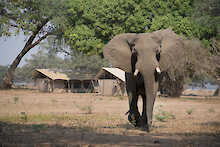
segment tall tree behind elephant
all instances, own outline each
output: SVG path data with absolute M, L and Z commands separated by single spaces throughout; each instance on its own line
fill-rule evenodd
M 109 60 L 114 67 L 117 67 L 125 71 L 127 92 L 128 92 L 129 104 L 129 113 L 128 120 L 135 126 L 145 128 L 148 132 L 151 127 L 152 123 L 153 109 L 155 99 L 158 88 L 158 82 L 161 71 L 166 73 L 172 81 L 182 80 L 188 74 L 188 70 L 191 69 L 191 74 L 195 74 L 197 73 L 196 69 L 207 68 L 206 66 L 200 65 L 200 67 L 193 67 L 194 65 L 201 64 L 201 60 L 197 61 L 198 60 L 192 57 L 196 54 L 202 54 L 208 52 L 202 52 L 200 44 L 197 42 L 189 40 L 186 40 L 176 34 L 170 29 L 161 30 L 150 33 L 134 34 L 136 33 L 127 33 L 115 36 L 103 49 L 104 56 Z M 137 104 L 138 98 L 141 95 L 143 104 L 142 114 L 140 114 Z M 180 76 L 180 79 L 175 78 Z

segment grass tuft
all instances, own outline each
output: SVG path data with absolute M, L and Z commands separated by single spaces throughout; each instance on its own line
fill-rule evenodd
M 209 107 L 208 112 L 213 113 L 215 113 L 215 109 L 214 108 L 210 108 Z
M 175 119 L 176 118 L 175 115 L 169 112 L 165 111 L 161 109 L 162 105 L 160 105 L 158 109 L 158 112 L 155 116 L 156 120 L 160 121 L 161 122 L 165 122 L 169 119 Z
M 191 109 L 187 109 L 186 112 L 188 115 L 191 115 L 194 110 L 193 108 L 189 108 Z
M 19 100 L 19 97 L 16 96 L 12 99 L 14 99 L 14 104 L 17 104 Z

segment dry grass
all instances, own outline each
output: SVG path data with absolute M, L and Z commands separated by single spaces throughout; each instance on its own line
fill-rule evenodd
M 56 143 L 65 145 L 94 146 L 168 146 L 220 146 L 220 99 L 216 98 L 195 97 L 173 98 L 157 98 L 155 104 L 153 126 L 152 132 L 148 133 L 139 129 L 135 128 L 128 123 L 127 118 L 124 114 L 128 111 L 128 104 L 127 99 L 119 97 L 106 97 L 93 94 L 53 93 L 40 93 L 36 91 L 22 90 L 5 90 L 0 92 L 0 145 L 5 143 L 28 144 L 37 144 L 41 146 L 45 144 Z

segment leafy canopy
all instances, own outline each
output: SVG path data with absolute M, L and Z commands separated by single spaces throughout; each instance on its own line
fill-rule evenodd
M 58 29 L 62 21 L 63 17 L 65 14 L 65 1 L 67 0 L 1 0 L 0 9 L 0 35 L 3 36 L 11 36 L 12 34 L 16 35 L 21 32 L 25 34 L 25 35 L 29 35 L 36 31 L 41 24 L 45 21 L 49 22 L 51 23 L 46 24 L 43 28 L 38 35 L 44 34 L 46 32 L 54 32 L 55 29 Z
M 216 35 L 216 31 L 212 28 L 198 24 L 194 20 L 192 16 L 194 11 L 193 6 L 193 0 L 153 0 L 155 1 L 147 0 L 119 0 L 115 1 L 103 0 L 69 0 L 68 6 L 69 6 L 68 12 L 68 16 L 66 28 L 64 31 L 64 36 L 67 44 L 70 45 L 71 49 L 76 50 L 88 54 L 100 54 L 102 51 L 102 47 L 117 34 L 124 33 L 130 33 L 132 32 L 137 33 L 150 32 L 155 31 L 160 29 L 171 28 L 177 33 L 185 36 L 191 38 L 196 38 L 208 40 Z

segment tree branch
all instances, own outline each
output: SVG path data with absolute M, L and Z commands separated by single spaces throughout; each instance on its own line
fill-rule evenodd
M 60 50 L 68 55 L 72 56 L 71 55 L 71 53 L 61 48 L 60 49 Z
M 10 24 L 11 28 L 12 27 L 18 28 L 18 26 L 14 24 Z
M 12 64 L 11 64 L 9 69 L 8 72 L 13 73 L 15 70 L 17 66 L 20 62 L 20 61 L 22 58 L 30 49 L 40 43 L 38 41 L 38 44 L 36 40 L 35 44 L 32 44 L 32 43 L 36 36 L 45 25 L 49 20 L 49 18 L 48 18 L 44 20 L 43 20 L 41 24 L 37 25 L 37 27 L 35 31 L 34 30 L 32 34 L 29 38 L 27 42 L 26 42 L 24 47 L 17 57 L 15 59 Z M 37 40 L 40 41 L 46 38 L 49 34 L 45 34 L 44 36 Z
M 48 18 L 44 20 L 43 20 L 41 24 L 38 25 L 35 31 L 34 30 L 32 34 L 26 43 L 24 47 L 25 48 L 31 44 L 32 44 L 33 41 L 36 36 L 45 25 L 49 22 L 49 18 Z
M 47 33 L 41 37 L 36 41 L 28 46 L 26 47 L 28 48 L 32 48 L 39 44 L 40 42 L 46 38 L 48 37 L 46 36 L 48 36 L 52 33 Z

